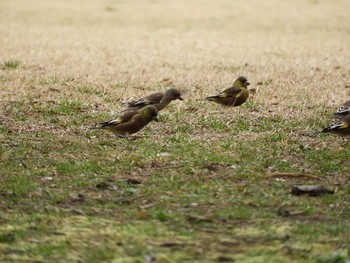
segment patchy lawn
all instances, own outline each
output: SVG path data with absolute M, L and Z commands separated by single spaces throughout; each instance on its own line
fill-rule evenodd
M 0 262 L 333 262 L 347 262 L 349 258 L 350 226 L 350 165 L 349 139 L 329 135 L 311 135 L 328 125 L 330 116 L 338 106 L 348 99 L 350 83 L 350 53 L 348 48 L 350 24 L 348 1 L 299 1 L 291 3 L 276 1 L 223 1 L 216 3 L 209 1 L 65 1 L 25 1 L 15 0 L 0 4 L 1 51 L 0 60 Z M 126 102 L 173 85 L 184 92 L 185 101 L 174 101 L 159 114 L 160 122 L 150 124 L 140 132 L 135 140 L 121 139 L 108 132 L 87 128 L 118 115 Z M 228 87 L 240 75 L 245 75 L 251 83 L 251 95 L 248 102 L 237 108 L 224 108 L 206 101 L 204 97 Z M 295 196 L 290 193 L 294 185 L 321 185 L 336 192 L 320 196 Z

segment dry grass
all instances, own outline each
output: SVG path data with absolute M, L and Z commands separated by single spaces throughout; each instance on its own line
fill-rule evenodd
M 349 98 L 350 84 L 350 2 L 346 0 L 248 1 L 184 1 L 156 0 L 134 1 L 113 0 L 93 1 L 72 0 L 68 1 L 11 0 L 0 3 L 0 129 L 0 160 L 7 164 L 0 168 L 3 220 L 7 226 L 1 229 L 0 248 L 7 253 L 4 260 L 70 261 L 114 260 L 118 262 L 138 262 L 153 253 L 159 262 L 202 260 L 230 261 L 233 257 L 239 262 L 263 262 L 267 258 L 277 261 L 282 255 L 286 262 L 324 262 L 322 251 L 344 254 L 348 242 L 349 220 L 348 149 L 350 144 L 341 138 L 330 136 L 311 138 L 303 134 L 323 128 L 335 108 Z M 85 134 L 86 128 L 119 112 L 124 102 L 163 89 L 171 85 L 185 92 L 186 101 L 175 103 L 161 113 L 163 123 L 150 125 L 145 131 L 146 138 L 133 142 L 119 141 L 109 134 L 99 133 Z M 286 192 L 296 181 L 286 182 L 281 193 L 279 183 L 265 176 L 269 169 L 285 172 L 305 173 L 323 177 L 329 187 L 340 187 L 335 198 L 294 201 Z M 205 102 L 203 98 L 230 85 L 238 75 L 247 76 L 256 92 L 241 109 L 224 109 Z M 294 217 L 285 221 L 275 217 L 275 208 L 281 204 L 307 210 L 308 217 Z M 106 180 L 116 182 L 118 189 L 123 189 L 121 208 L 112 193 L 102 194 L 90 185 Z M 141 178 L 145 186 L 140 191 L 119 183 L 130 177 Z M 32 233 L 56 244 L 54 248 L 36 245 L 29 237 Z M 60 236 L 44 235 L 51 228 L 63 232 L 71 246 L 61 243 Z M 133 244 L 134 248 L 118 246 L 109 242 L 111 238 L 116 240 L 128 238 L 127 244 Z M 76 205 L 84 202 L 71 196 L 81 192 L 91 202 L 80 208 Z M 287 235 L 300 235 L 304 240 L 284 243 Z M 6 234 L 24 226 L 26 230 L 12 239 Z M 171 251 L 165 250 L 165 238 L 174 240 Z M 165 157 L 157 158 L 159 152 L 172 152 L 171 162 Z M 39 222 L 39 231 L 28 228 L 29 221 Z M 12 243 L 20 250 L 19 254 L 7 252 Z M 36 207 L 37 201 L 42 208 L 34 208 L 34 216 L 24 205 Z M 190 220 L 200 221 L 200 227 L 186 225 Z M 168 172 L 162 171 L 163 166 L 175 166 Z M 188 213 L 199 213 L 194 219 L 188 219 Z M 192 234 L 178 234 L 192 227 Z M 45 177 L 53 177 L 54 184 L 47 183 Z M 160 249 L 152 252 L 144 243 Z M 117 253 L 130 261 L 118 261 Z M 286 246 L 279 249 L 273 248 L 277 242 Z M 80 238 L 86 242 L 85 250 L 79 244 Z M 236 207 L 238 216 L 231 214 L 232 206 Z M 23 249 L 26 245 L 34 249 L 33 253 Z M 213 237 L 207 228 L 212 229 L 219 237 Z M 242 239 L 230 240 L 232 233 Z M 329 220 L 336 229 L 327 229 Z M 119 222 L 131 224 L 127 230 Z M 313 226 L 313 220 L 320 228 L 319 233 Z M 97 244 L 100 250 L 88 251 Z M 114 213 L 123 213 L 114 221 Z M 136 199 L 126 200 L 129 193 Z M 99 227 L 113 230 L 100 232 Z M 248 235 L 239 231 L 241 225 Z M 140 233 L 139 239 L 131 237 Z
M 50 77 L 73 78 L 88 85 L 94 85 L 108 92 L 115 98 L 137 96 L 145 93 L 142 89 L 158 90 L 161 85 L 158 80 L 164 77 L 171 77 L 175 85 L 181 86 L 196 99 L 232 83 L 235 77 L 240 74 L 246 74 L 253 84 L 273 78 L 273 84 L 260 92 L 259 100 L 270 102 L 270 94 L 275 95 L 280 103 L 288 105 L 302 103 L 299 96 L 311 96 L 318 91 L 317 100 L 313 99 L 314 103 L 338 103 L 344 99 L 349 71 L 346 67 L 348 54 L 349 32 L 346 1 L 339 1 L 335 4 L 324 1 L 301 1 L 290 3 L 250 1 L 232 4 L 228 2 L 217 3 L 192 1 L 189 3 L 178 1 L 174 4 L 170 1 L 133 3 L 100 1 L 89 1 L 82 4 L 78 1 L 56 3 L 52 2 L 29 1 L 25 5 L 20 1 L 12 1 L 7 3 L 2 3 L 2 61 L 18 59 L 24 69 L 20 72 L 3 72 L 9 79 L 14 73 L 13 81 L 6 81 L 3 96 L 7 99 L 15 88 L 23 96 L 40 94 L 47 99 L 57 98 L 57 94 L 44 94 L 48 89 L 40 84 L 40 80 Z M 126 89 L 123 94 L 113 86 L 120 83 Z M 28 88 L 22 87 L 28 82 L 38 89 L 33 92 Z M 61 89 L 69 95 L 70 87 Z M 330 87 L 335 91 L 332 96 L 329 91 Z M 195 87 L 202 88 L 197 93 Z

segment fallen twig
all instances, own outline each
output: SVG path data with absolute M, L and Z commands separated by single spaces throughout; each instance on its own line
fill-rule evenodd
M 270 177 L 289 178 L 301 178 L 313 180 L 324 181 L 324 179 L 316 176 L 306 174 L 298 173 L 282 173 L 276 172 L 278 173 L 270 173 L 269 175 Z

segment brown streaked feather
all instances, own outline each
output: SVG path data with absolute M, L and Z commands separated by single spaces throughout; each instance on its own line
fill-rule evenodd
M 105 129 L 113 132 L 116 134 L 123 136 L 127 136 L 131 134 L 135 133 L 139 131 L 149 123 L 154 120 L 154 121 L 158 121 L 157 120 L 158 111 L 156 107 L 152 105 L 149 105 L 139 110 L 128 111 L 118 118 L 107 122 L 101 123 L 101 126 L 92 128 L 97 129 Z
M 241 93 L 243 89 L 241 88 L 234 87 L 230 87 L 226 89 L 222 92 L 218 94 L 220 96 L 222 94 L 226 96 L 224 97 L 235 97 Z
M 152 105 L 160 103 L 160 102 L 164 96 L 164 93 L 160 92 L 158 92 L 149 95 L 136 101 L 132 102 L 128 104 L 128 109 L 139 109 L 143 107 L 148 105 Z
M 350 100 L 346 102 L 337 109 L 333 116 L 333 118 L 340 119 L 341 119 L 346 116 L 350 114 Z
M 239 76 L 235 81 L 232 87 L 230 87 L 221 92 L 217 94 L 212 96 L 206 97 L 207 100 L 226 106 L 239 106 L 245 102 L 248 98 L 249 96 L 249 92 L 247 88 L 248 84 L 249 86 L 250 84 L 245 76 Z
M 207 100 L 212 101 L 225 106 L 239 106 L 245 102 L 248 99 L 249 95 L 249 91 L 246 89 L 239 88 L 233 87 L 231 87 L 216 95 L 212 96 L 206 98 Z
M 347 116 L 341 119 L 337 122 L 329 126 L 321 131 L 323 133 L 332 133 L 343 136 L 349 136 L 350 134 L 350 115 L 347 115 Z
M 154 93 L 147 96 L 137 101 L 130 103 L 129 103 L 128 107 L 125 111 L 129 110 L 140 109 L 148 105 L 152 105 L 156 107 L 158 111 L 162 110 L 163 109 L 173 100 L 180 99 L 178 100 L 183 100 L 182 96 L 181 98 L 181 93 L 176 89 L 172 88 L 164 92 L 164 93 L 160 92 Z
M 126 136 L 135 133 L 139 131 L 149 123 L 149 121 L 147 120 L 139 114 L 134 114 L 130 120 L 116 125 L 112 125 L 104 126 L 104 128 L 113 132 L 116 134 Z
M 125 113 L 120 117 L 116 119 L 110 120 L 99 124 L 102 126 L 99 128 L 102 128 L 109 125 L 117 125 L 121 123 L 127 122 L 132 119 L 132 117 L 139 113 L 136 111 L 129 111 Z

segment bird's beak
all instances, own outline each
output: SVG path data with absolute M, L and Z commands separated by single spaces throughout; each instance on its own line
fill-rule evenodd
M 159 122 L 159 119 L 156 117 L 154 117 L 153 120 L 157 122 Z
M 244 84 L 247 86 L 251 85 L 250 84 L 247 80 Z
M 180 97 L 177 98 L 182 101 L 183 99 L 184 101 L 184 98 L 180 96 Z

